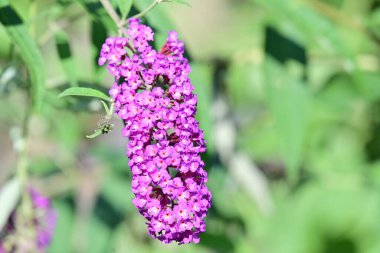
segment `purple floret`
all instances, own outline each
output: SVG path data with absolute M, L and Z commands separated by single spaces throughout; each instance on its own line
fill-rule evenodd
M 13 252 L 17 248 L 23 249 L 26 245 L 33 248 L 38 248 L 39 252 L 45 252 L 51 241 L 56 223 L 56 214 L 51 205 L 49 199 L 40 194 L 35 188 L 29 186 L 28 191 L 31 199 L 33 219 L 33 227 L 35 237 L 33 236 L 23 238 L 18 241 L 24 243 L 19 245 L 12 240 L 8 241 L 13 235 L 21 236 L 25 236 L 23 229 L 30 229 L 30 227 L 25 228 L 16 226 L 16 220 L 19 215 L 23 215 L 20 211 L 19 206 L 11 213 L 2 231 L 0 231 L 0 253 Z
M 176 31 L 170 32 L 166 43 L 160 51 L 154 50 L 149 43 L 155 38 L 151 28 L 140 23 L 139 19 L 131 19 L 126 33 L 129 38 L 107 38 L 100 53 L 99 64 L 106 64 L 111 74 L 115 76 L 116 80 L 109 92 L 115 104 L 116 114 L 126 123 L 122 134 L 130 140 L 127 146 L 127 154 L 132 174 L 132 190 L 135 195 L 133 203 L 142 215 L 147 219 L 148 231 L 149 235 L 165 243 L 177 242 L 180 244 L 193 242 L 198 243 L 200 233 L 205 231 L 205 223 L 204 219 L 211 204 L 211 194 L 205 185 L 208 179 L 200 154 L 206 151 L 204 136 L 195 117 L 197 110 L 197 97 L 193 92 L 194 88 L 188 76 L 191 70 L 188 60 L 183 56 L 184 50 L 184 43 L 179 40 Z
M 30 188 L 29 191 L 31 197 L 35 215 L 35 221 L 37 240 L 37 247 L 41 250 L 45 249 L 50 243 L 52 239 L 57 220 L 56 213 L 53 209 L 49 200 L 49 199 L 42 195 L 37 191 L 33 188 Z

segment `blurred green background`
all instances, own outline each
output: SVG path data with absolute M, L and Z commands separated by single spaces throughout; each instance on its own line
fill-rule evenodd
M 184 41 L 192 66 L 191 79 L 199 97 L 198 118 L 208 143 L 208 151 L 204 156 L 209 177 L 208 186 L 213 194 L 213 205 L 207 218 L 207 229 L 198 245 L 165 245 L 147 236 L 145 221 L 133 206 L 128 161 L 125 155 L 126 140 L 121 137 L 122 122 L 114 118 L 115 130 L 94 140 L 85 139 L 85 135 L 93 132 L 103 113 L 100 101 L 83 97 L 57 98 L 58 93 L 67 87 L 76 85 L 106 90 L 112 85 L 112 79 L 105 67 L 99 68 L 96 62 L 100 47 L 107 36 L 116 34 L 116 27 L 98 1 L 75 0 L 14 0 L 9 3 L 23 21 L 16 24 L 36 50 L 32 52 L 16 46 L 18 42 L 10 35 L 15 24 L 11 22 L 0 25 L 0 185 L 4 184 L 14 173 L 17 162 L 16 152 L 23 118 L 30 108 L 30 92 L 29 77 L 33 79 L 33 67 L 45 87 L 40 113 L 30 117 L 29 164 L 32 183 L 51 198 L 60 218 L 49 253 L 81 252 L 92 253 L 160 252 L 315 253 L 380 253 L 380 0 L 190 0 L 191 7 L 170 3 L 161 4 L 147 15 L 145 21 L 155 29 L 158 48 L 162 46 L 167 31 L 176 29 Z M 151 0 L 134 0 L 129 17 L 145 8 Z M 28 56 L 37 61 L 26 66 Z

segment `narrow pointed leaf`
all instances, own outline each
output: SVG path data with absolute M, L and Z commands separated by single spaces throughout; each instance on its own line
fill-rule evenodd
M 8 0 L 0 0 L 0 22 L 4 27 L 10 38 L 18 50 L 21 57 L 27 66 L 28 68 L 31 81 L 31 87 L 33 103 L 34 109 L 38 112 L 42 104 L 44 86 L 45 78 L 45 69 L 43 59 L 41 54 L 37 46 L 32 37 L 31 37 L 27 28 L 22 20 L 15 10 L 10 6 Z
M 57 96 L 60 98 L 67 96 L 83 96 L 94 97 L 102 99 L 108 101 L 112 101 L 111 98 L 102 92 L 98 90 L 90 88 L 80 87 L 73 87 L 65 90 Z
M 171 0 L 171 2 L 182 4 L 187 6 L 191 7 L 190 3 L 186 0 Z
M 90 135 L 86 135 L 86 138 L 91 138 L 89 139 L 95 138 L 100 135 L 102 134 L 102 130 L 101 129 L 97 129 L 94 133 Z
M 110 115 L 110 109 L 109 109 L 107 104 L 103 101 L 100 101 L 102 104 L 105 110 L 107 115 Z
M 20 181 L 15 178 L 6 183 L 0 190 L 0 232 L 6 223 L 12 211 L 15 209 L 16 205 L 20 198 L 21 193 L 20 188 Z
M 130 10 L 132 6 L 133 0 L 116 0 L 117 4 L 122 15 L 122 17 L 123 19 L 127 17 Z
M 175 27 L 171 21 L 171 20 L 162 8 L 164 4 L 160 4 L 157 6 L 152 10 L 148 12 L 145 16 L 151 26 L 159 30 L 159 31 L 166 32 L 170 30 L 173 30 Z M 139 1 L 134 1 L 134 5 L 140 12 L 146 9 L 152 2 L 152 0 L 137 0 Z
M 305 137 L 310 107 L 310 96 L 309 91 L 303 82 L 293 77 L 283 70 L 274 62 L 268 60 L 267 69 L 267 76 L 268 84 L 267 89 L 270 108 L 273 114 L 278 135 L 282 145 L 282 153 L 287 169 L 287 175 L 292 182 L 296 182 L 298 178 L 302 160 L 302 149 Z

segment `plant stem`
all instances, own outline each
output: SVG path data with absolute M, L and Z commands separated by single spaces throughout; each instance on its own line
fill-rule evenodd
M 118 15 L 115 11 L 113 7 L 109 1 L 110 0 L 100 0 L 104 8 L 107 12 L 109 15 L 113 20 L 118 27 L 120 27 L 120 19 Z
M 110 108 L 106 116 L 106 119 L 110 120 L 112 118 L 114 111 L 115 107 L 114 109 L 114 102 L 112 102 L 110 106 Z
M 21 136 L 22 144 L 19 151 L 19 155 L 17 167 L 17 175 L 21 181 L 22 185 L 24 186 L 27 179 L 27 170 L 28 164 L 27 166 L 28 146 L 28 136 L 29 132 L 28 125 L 30 116 L 28 111 L 27 111 L 22 124 L 22 134 Z
M 23 190 L 25 190 L 27 184 L 28 176 L 28 150 L 29 128 L 29 123 L 32 112 L 31 107 L 30 105 L 29 107 L 30 99 L 28 99 L 27 104 L 27 109 L 26 109 L 21 128 L 21 135 L 20 137 L 21 145 L 18 151 L 18 158 L 17 169 L 16 173 L 21 183 L 22 189 Z
M 109 15 L 113 20 L 117 26 L 118 28 L 118 36 L 121 36 L 122 32 L 122 28 L 127 22 L 126 18 L 124 18 L 120 19 L 120 18 L 109 1 L 110 0 L 100 0 L 100 1 L 105 9 Z M 154 0 L 146 9 L 136 15 L 130 18 L 139 18 L 145 15 L 146 14 L 156 6 L 162 2 L 168 2 L 171 0 Z
M 133 18 L 139 18 L 145 15 L 146 14 L 156 6 L 160 3 L 166 1 L 164 0 L 154 0 L 147 8 L 138 14 L 132 17 Z
M 304 0 L 300 1 L 302 2 L 316 10 L 316 11 L 338 23 L 350 28 L 358 31 L 365 34 L 366 32 L 361 23 L 356 21 L 356 20 L 346 16 L 340 10 L 322 2 L 314 0 Z
M 46 31 L 40 38 L 38 42 L 40 46 L 41 46 L 45 45 L 48 41 L 48 40 L 54 36 L 57 31 L 63 30 L 69 26 L 76 21 L 83 17 L 84 17 L 84 12 L 81 12 L 71 17 L 56 21 L 55 23 L 52 23 Z
M 28 100 L 27 104 L 27 108 L 22 124 L 22 132 L 20 137 L 21 141 L 21 145 L 18 151 L 18 158 L 17 169 L 16 173 L 17 177 L 20 181 L 20 185 L 22 194 L 21 199 L 20 208 L 17 214 L 17 220 L 16 222 L 17 230 L 20 234 L 20 236 L 24 236 L 34 238 L 33 223 L 32 202 L 29 194 L 28 185 L 28 170 L 29 164 L 28 151 L 29 129 L 29 124 L 32 113 L 32 108 L 33 107 L 29 106 L 30 101 Z

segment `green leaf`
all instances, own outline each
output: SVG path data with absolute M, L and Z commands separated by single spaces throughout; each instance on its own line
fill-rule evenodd
M 6 223 L 11 213 L 15 208 L 20 198 L 21 193 L 20 188 L 21 188 L 20 183 L 18 179 L 14 178 L 5 184 L 0 190 L 0 232 Z
M 118 0 L 116 1 L 120 11 L 122 15 L 122 19 L 125 19 L 127 17 L 132 6 L 133 0 Z
M 63 150 L 70 150 L 70 152 L 76 152 L 80 145 L 79 144 L 82 138 L 83 129 L 81 123 L 76 115 L 69 111 L 62 111 L 61 107 L 58 108 L 50 106 L 52 107 L 45 107 L 44 110 L 45 111 L 43 116 L 47 119 L 52 128 L 52 136 L 55 136 L 55 139 L 59 145 Z M 57 101 L 61 102 L 65 105 L 65 101 L 57 99 L 57 95 L 52 93 L 48 92 L 47 100 L 54 99 Z M 65 124 L 60 123 L 65 121 Z M 59 115 L 59 117 L 56 116 Z
M 310 4 L 305 3 L 309 1 L 294 1 L 272 0 L 250 0 L 264 7 L 268 12 L 268 16 L 272 25 L 273 25 L 279 30 L 291 35 L 291 37 L 297 41 L 307 45 L 313 43 L 317 43 L 325 52 L 329 51 L 338 53 L 343 56 L 350 58 L 352 57 L 352 52 L 338 31 L 335 24 L 323 16 L 314 8 L 310 7 Z M 321 38 L 320 34 L 324 34 L 323 39 Z
M 65 90 L 57 96 L 60 98 L 67 96 L 83 96 L 94 97 L 102 99 L 108 101 L 112 101 L 112 99 L 108 96 L 102 92 L 98 90 L 90 88 L 80 87 L 72 87 Z
M 198 95 L 197 118 L 200 123 L 200 126 L 204 132 L 207 143 L 208 152 L 212 153 L 214 150 L 213 142 L 214 143 L 212 130 L 213 128 L 213 123 L 212 118 L 210 114 L 210 109 L 212 106 L 212 98 L 213 94 L 212 85 L 212 69 L 209 64 L 196 63 L 191 65 L 192 71 L 190 74 L 191 81 L 195 88 L 194 92 Z
M 83 236 L 89 240 L 86 240 L 85 248 L 84 252 L 101 253 L 108 252 L 112 252 L 112 248 L 111 250 L 109 246 L 111 235 L 112 235 L 110 227 L 98 217 L 96 215 L 92 215 L 88 221 L 88 228 Z
M 380 91 L 379 87 L 380 79 L 380 74 L 377 72 L 375 72 L 357 71 L 355 74 L 355 78 L 356 84 L 359 90 L 361 95 L 366 98 L 367 101 L 375 102 L 379 100 L 380 96 Z
M 282 203 L 280 202 L 274 216 L 269 220 L 267 230 L 262 233 L 266 235 L 271 234 L 270 238 L 263 237 L 265 243 L 268 247 L 268 252 L 285 253 L 326 252 L 367 252 L 378 252 L 379 246 L 378 234 L 379 228 L 378 218 L 379 202 L 378 194 L 376 190 L 366 189 L 350 190 L 352 189 L 335 189 L 331 186 L 324 188 L 317 185 L 310 184 L 301 188 L 296 194 L 286 198 Z M 363 242 L 363 235 L 366 235 L 366 240 Z M 359 245 L 366 250 L 361 250 L 357 245 Z
M 72 235 L 75 230 L 75 219 L 73 211 L 69 204 L 62 200 L 58 201 L 54 201 L 53 204 L 54 209 L 57 211 L 57 217 L 58 215 L 57 223 L 49 250 L 48 251 L 52 253 L 57 253 L 72 252 Z
M 105 110 L 107 115 L 110 115 L 111 113 L 111 112 L 108 106 L 105 102 L 101 100 L 100 102 L 101 102 Z
M 39 111 L 42 104 L 44 86 L 45 78 L 45 69 L 43 59 L 41 54 L 36 44 L 33 39 L 30 35 L 28 30 L 21 18 L 9 4 L 8 0 L 0 0 L 0 21 L 4 26 L 9 36 L 14 44 L 18 49 L 21 57 L 26 64 L 28 68 L 31 81 L 31 87 L 34 110 Z
M 160 31 L 166 32 L 170 30 L 173 30 L 175 26 L 173 24 L 168 16 L 162 8 L 164 4 L 160 4 L 157 6 L 152 10 L 148 12 L 145 16 L 151 26 L 159 30 Z M 152 2 L 152 0 L 139 0 L 134 2 L 134 5 L 140 12 L 146 9 Z
M 98 65 L 98 62 L 99 54 L 101 50 L 103 44 L 108 36 L 107 33 L 107 29 L 103 23 L 98 20 L 94 19 L 92 20 L 91 21 L 91 34 L 92 52 L 94 71 L 92 72 L 93 82 L 98 83 L 99 83 L 103 82 L 104 78 L 104 74 L 107 72 L 106 68 L 102 68 L 102 67 Z
M 272 111 L 279 138 L 280 138 L 282 146 L 282 150 L 287 170 L 287 174 L 293 183 L 298 177 L 302 154 L 302 148 L 305 135 L 308 118 L 310 97 L 309 91 L 304 83 L 298 79 L 293 77 L 274 62 L 268 60 L 267 65 L 267 76 L 268 82 L 267 89 L 270 107 Z
M 187 6 L 191 7 L 190 3 L 186 0 L 171 0 L 171 2 L 182 4 Z
M 100 2 L 101 1 L 95 0 L 76 0 L 76 2 L 80 3 L 86 10 L 91 16 L 94 20 L 100 20 L 101 23 L 106 27 L 108 31 L 117 31 L 117 26 L 114 22 L 110 17 Z
M 92 139 L 97 137 L 98 136 L 102 134 L 102 129 L 96 129 L 94 133 L 90 135 L 86 135 L 86 138 Z
M 120 213 L 124 213 L 128 211 L 132 211 L 133 206 L 131 205 L 130 200 L 133 199 L 133 193 L 129 189 L 131 186 L 129 180 L 121 175 L 123 175 L 113 170 L 104 176 L 103 184 L 102 189 L 102 194 L 107 201 Z
M 66 33 L 63 31 L 59 31 L 55 36 L 56 46 L 58 53 L 62 66 L 71 86 L 77 86 L 78 84 L 76 70 L 75 63 L 71 53 L 71 50 L 68 37 Z
M 380 11 L 379 9 L 375 9 L 371 14 L 369 18 L 368 19 L 368 25 L 370 30 L 378 37 L 380 36 Z

